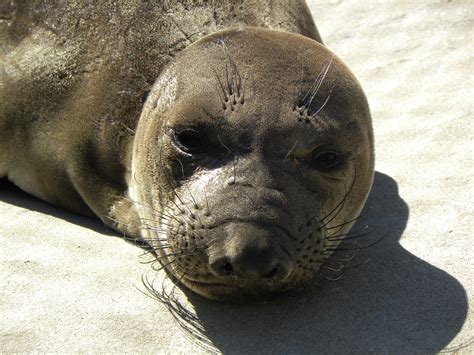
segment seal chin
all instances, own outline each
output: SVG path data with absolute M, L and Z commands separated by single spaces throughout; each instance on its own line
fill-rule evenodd
M 236 282 L 232 284 L 217 281 L 199 281 L 183 278 L 181 281 L 184 285 L 196 293 L 208 299 L 216 301 L 238 303 L 259 302 L 267 301 L 275 297 L 279 292 L 269 285 L 254 284 L 246 283 L 245 284 Z

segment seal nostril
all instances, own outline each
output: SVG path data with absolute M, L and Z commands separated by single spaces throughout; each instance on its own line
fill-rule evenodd
M 216 257 L 215 259 L 211 258 L 210 263 L 209 261 L 210 270 L 215 276 L 220 277 L 225 277 L 235 275 L 235 271 L 233 266 L 231 262 L 225 257 Z
M 226 263 L 221 267 L 223 272 L 224 272 L 224 274 L 230 275 L 234 274 L 234 270 L 231 264 L 230 263 Z
M 268 274 L 264 275 L 264 278 L 268 279 L 272 279 L 276 276 L 278 272 L 278 268 L 277 267 L 275 268 L 271 271 Z

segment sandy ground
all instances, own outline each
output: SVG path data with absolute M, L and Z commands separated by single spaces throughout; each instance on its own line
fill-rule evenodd
M 390 232 L 384 241 L 360 253 L 357 260 L 369 262 L 346 273 L 343 279 L 299 295 L 284 297 L 268 304 L 245 306 L 221 305 L 190 296 L 189 308 L 194 310 L 208 342 L 217 350 L 228 353 L 424 353 L 445 352 L 473 353 L 474 322 L 472 308 L 474 290 L 473 225 L 473 103 L 474 5 L 473 1 L 405 2 L 310 1 L 310 6 L 325 43 L 345 61 L 360 80 L 368 96 L 374 120 L 377 159 L 375 183 L 360 226 L 367 224 L 380 233 Z M 153 277 L 149 265 L 141 264 L 141 250 L 108 233 L 99 222 L 68 214 L 2 184 L 0 188 L 0 351 L 77 351 L 110 352 L 141 351 L 166 353 L 206 351 L 189 338 L 163 305 L 143 294 L 142 275 Z

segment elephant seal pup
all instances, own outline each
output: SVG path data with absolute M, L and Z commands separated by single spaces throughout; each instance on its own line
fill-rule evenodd
M 114 228 L 151 246 L 164 267 L 179 282 L 204 297 L 224 301 L 245 301 L 259 299 L 305 284 L 324 267 L 324 262 L 351 228 L 367 197 L 373 178 L 373 141 L 370 114 L 365 96 L 357 81 L 343 63 L 319 42 L 315 27 L 307 31 L 314 39 L 299 34 L 241 25 L 203 36 L 165 60 L 153 52 L 155 43 L 146 42 L 148 32 L 116 46 L 85 43 L 85 38 L 73 39 L 67 31 L 64 38 L 56 23 L 49 32 L 40 27 L 35 36 L 26 36 L 6 51 L 0 122 L 0 176 L 6 176 L 23 189 L 50 202 L 80 213 L 96 215 Z M 99 42 L 107 36 L 96 29 L 105 29 L 98 14 L 92 21 Z M 124 36 L 140 28 L 140 24 L 125 28 Z M 156 80 L 149 92 L 148 82 Z M 46 7 L 51 15 L 57 9 Z M 22 56 L 23 62 L 12 63 Z
M 333 54 L 320 44 L 299 35 L 251 28 L 224 31 L 206 37 L 184 50 L 164 71 L 152 90 L 140 118 L 135 138 L 132 165 L 131 197 L 139 203 L 139 216 L 155 223 L 143 232 L 143 237 L 159 250 L 164 263 L 183 284 L 205 297 L 216 299 L 237 299 L 258 298 L 269 293 L 295 287 L 307 281 L 316 274 L 325 259 L 351 227 L 351 222 L 359 213 L 371 186 L 373 170 L 373 147 L 369 111 L 362 91 L 351 73 Z

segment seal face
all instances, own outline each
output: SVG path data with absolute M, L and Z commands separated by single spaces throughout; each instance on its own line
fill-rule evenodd
M 11 1 L 2 11 L 0 27 L 0 178 L 6 177 L 22 189 L 42 199 L 75 212 L 99 217 L 108 225 L 126 235 L 149 244 L 164 267 L 175 279 L 199 294 L 212 299 L 239 301 L 265 298 L 275 293 L 303 285 L 317 274 L 359 214 L 371 186 L 373 174 L 373 139 L 368 105 L 359 84 L 344 64 L 320 43 L 320 39 L 306 4 L 302 0 L 246 1 L 191 2 L 187 1 L 153 2 L 129 1 L 120 3 L 72 1 L 62 3 Z
M 131 194 L 137 202 L 140 217 L 144 222 L 142 235 L 156 251 L 162 264 L 181 282 L 192 290 L 210 299 L 239 301 L 265 298 L 272 294 L 302 285 L 311 279 L 351 227 L 362 208 L 371 186 L 373 175 L 373 141 L 370 114 L 364 94 L 356 80 L 343 63 L 321 44 L 299 35 L 253 28 L 227 30 L 207 36 L 185 49 L 163 72 L 150 93 L 139 121 L 133 148 Z

